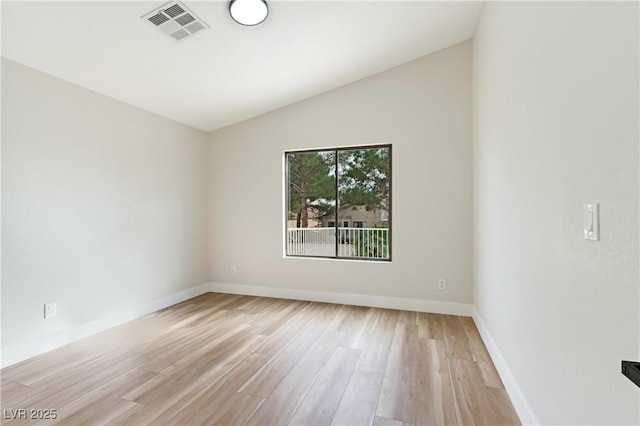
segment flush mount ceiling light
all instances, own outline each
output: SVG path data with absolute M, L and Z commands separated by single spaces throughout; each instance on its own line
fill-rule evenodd
M 229 4 L 229 12 L 233 20 L 241 25 L 252 26 L 260 24 L 267 18 L 269 11 L 268 6 L 265 0 L 231 0 Z

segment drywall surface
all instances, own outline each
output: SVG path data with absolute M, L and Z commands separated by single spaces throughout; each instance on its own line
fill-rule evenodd
M 473 45 L 474 305 L 509 367 L 537 421 L 544 424 L 640 424 L 639 390 L 619 372 L 621 359 L 639 359 L 639 289 L 638 246 L 639 224 L 639 77 L 638 3 L 580 2 L 488 2 L 483 7 Z M 583 240 L 583 204 L 600 203 L 601 241 Z
M 129 310 L 208 281 L 207 200 L 207 135 L 203 133 L 7 60 L 2 60 L 2 347 L 4 351 L 115 313 Z M 57 317 L 43 319 L 43 305 L 51 302 L 57 303 Z
M 212 282 L 324 292 L 333 292 L 452 302 L 469 304 L 471 300 L 472 227 L 471 138 L 471 44 L 466 42 L 374 76 L 247 121 L 210 133 L 211 236 L 210 266 Z M 363 145 L 392 143 L 392 175 L 393 211 L 392 262 L 373 262 L 287 258 L 283 254 L 284 222 L 283 177 L 283 153 L 287 150 Z M 447 291 L 437 291 L 438 277 L 447 278 Z M 236 275 L 231 273 L 231 266 L 236 266 Z M 286 74 L 281 79 L 286 85 Z

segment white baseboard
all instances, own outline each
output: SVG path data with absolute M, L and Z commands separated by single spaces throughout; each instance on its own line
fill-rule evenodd
M 136 307 L 85 323 L 73 326 L 55 333 L 41 337 L 20 345 L 4 349 L 0 356 L 0 364 L 2 368 L 41 354 L 121 324 L 205 293 L 209 291 L 209 282 L 171 294 Z
M 473 306 L 472 311 L 472 317 L 489 353 L 492 360 L 502 380 L 506 390 L 523 425 L 536 425 L 540 424 L 526 400 L 511 371 L 506 361 L 477 310 Z
M 362 306 L 414 311 L 466 316 L 471 316 L 472 308 L 470 304 L 406 298 L 380 296 L 361 294 L 329 292 L 284 288 L 237 284 L 228 283 L 212 282 L 209 288 L 211 292 L 280 298 Z

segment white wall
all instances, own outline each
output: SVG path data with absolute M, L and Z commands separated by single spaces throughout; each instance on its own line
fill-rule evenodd
M 639 390 L 619 372 L 621 359 L 640 359 L 638 243 L 639 227 L 639 128 L 638 3 L 524 3 L 490 2 L 484 5 L 473 43 L 474 191 L 474 305 L 503 357 L 535 418 L 543 424 L 640 424 Z M 585 241 L 582 236 L 582 208 L 586 203 L 601 203 L 601 241 Z
M 464 303 L 471 303 L 472 222 L 471 197 L 471 44 L 466 42 L 374 76 L 290 106 L 212 133 L 210 158 L 211 188 L 211 276 L 214 282 L 303 290 Z M 283 258 L 283 151 L 319 147 L 347 146 L 390 142 L 393 146 L 393 241 L 393 262 L 385 263 L 288 258 Z M 446 277 L 448 285 L 447 291 L 437 291 L 437 277 Z M 231 265 L 237 266 L 237 275 L 231 275 Z
M 28 346 L 33 341 L 116 313 L 133 309 L 208 281 L 207 198 L 207 135 L 203 133 L 7 60 L 2 60 L 2 354 L 15 359 L 17 348 Z M 58 302 L 56 318 L 43 319 L 43 303 Z

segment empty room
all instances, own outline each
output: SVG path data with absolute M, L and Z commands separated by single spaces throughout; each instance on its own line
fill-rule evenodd
M 1 308 L 0 399 L 2 424 L 119 425 L 640 425 L 640 2 L 396 1 L 163 0 L 159 1 L 1 1 Z

